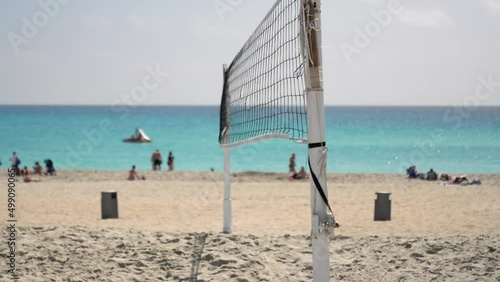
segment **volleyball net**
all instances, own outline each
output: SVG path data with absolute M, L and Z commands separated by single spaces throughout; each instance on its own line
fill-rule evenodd
M 305 96 L 305 59 L 302 36 L 303 24 L 303 7 L 300 0 L 282 0 L 276 2 L 269 12 L 252 34 L 231 63 L 224 71 L 224 84 L 221 105 L 219 142 L 222 146 L 229 145 L 235 146 L 266 138 L 286 138 L 301 142 L 307 138 L 307 114 Z
M 248 39 L 229 66 L 224 68 L 224 80 L 220 111 L 219 143 L 224 149 L 224 170 L 225 174 L 223 233 L 231 233 L 230 158 L 230 148 L 268 138 L 286 138 L 308 145 L 308 161 L 311 178 L 311 244 L 313 256 L 313 281 L 329 281 L 329 237 L 333 232 L 333 228 L 338 227 L 328 200 L 326 177 L 326 168 L 327 150 L 325 136 L 321 41 L 321 15 L 320 0 L 278 0 Z

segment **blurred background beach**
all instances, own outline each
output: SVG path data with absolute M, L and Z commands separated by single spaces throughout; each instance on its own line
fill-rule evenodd
M 135 163 L 138 170 L 148 170 L 151 166 L 150 160 L 152 152 L 158 149 L 165 155 L 172 150 L 176 159 L 176 170 L 189 171 L 208 171 L 212 168 L 221 172 L 223 165 L 223 151 L 218 147 L 219 106 L 154 106 L 126 107 L 122 105 L 117 107 L 103 106 L 0 106 L 0 131 L 4 133 L 0 141 L 0 159 L 6 168 L 9 164 L 8 159 L 15 150 L 24 166 L 32 167 L 35 162 L 50 158 L 58 169 L 127 170 Z M 420 172 L 427 172 L 431 167 L 439 173 L 498 173 L 500 165 L 500 107 L 326 107 L 326 123 L 327 141 L 329 148 L 328 171 L 339 173 L 405 173 L 405 169 L 413 163 Z M 307 151 L 305 146 L 285 140 L 268 140 L 231 150 L 232 171 L 284 172 L 288 171 L 288 158 L 293 151 L 297 154 L 297 167 L 306 166 Z M 153 139 L 153 143 L 139 144 L 123 143 L 122 139 L 130 137 L 139 126 Z

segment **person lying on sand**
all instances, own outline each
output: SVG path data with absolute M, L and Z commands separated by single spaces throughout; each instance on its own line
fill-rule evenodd
M 450 175 L 446 173 L 442 173 L 444 174 L 441 174 L 439 180 L 442 181 L 449 181 L 450 179 Z
M 39 179 L 31 176 L 31 173 L 27 167 L 25 166 L 22 173 L 24 176 L 23 178 L 24 182 L 37 182 L 42 181 Z
M 462 185 L 467 185 L 470 183 L 465 175 L 462 175 L 457 177 L 452 177 L 450 181 L 448 182 L 449 184 Z
M 443 183 L 444 185 L 457 186 L 469 186 L 467 185 L 476 186 L 481 185 L 482 183 L 480 179 L 475 179 L 471 181 L 468 179 L 466 175 L 462 175 L 460 176 L 453 176 L 449 177 L 449 181 Z

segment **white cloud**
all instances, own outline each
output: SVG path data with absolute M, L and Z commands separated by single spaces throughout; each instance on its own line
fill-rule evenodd
M 171 25 L 165 18 L 157 16 L 138 16 L 132 15 L 127 18 L 136 26 L 141 28 L 156 29 L 169 28 L 172 26 Z
M 405 9 L 399 16 L 402 23 L 415 26 L 424 27 L 449 27 L 453 25 L 453 20 L 443 11 L 439 9 L 435 9 L 423 11 L 412 9 Z
M 495 14 L 500 14 L 500 0 L 480 0 L 480 1 L 487 9 L 490 13 Z

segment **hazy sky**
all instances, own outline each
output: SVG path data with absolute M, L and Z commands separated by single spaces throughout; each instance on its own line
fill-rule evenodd
M 0 5 L 0 104 L 100 104 L 133 103 L 142 105 L 219 104 L 222 80 L 222 64 L 230 62 L 275 1 L 271 0 L 193 0 L 189 1 L 75 0 L 4 1 Z M 431 0 L 323 0 L 322 8 L 325 103 L 329 105 L 500 105 L 500 0 L 439 1 Z M 131 93 L 135 93 L 135 99 L 130 99 Z M 137 89 L 148 89 L 144 93 Z

